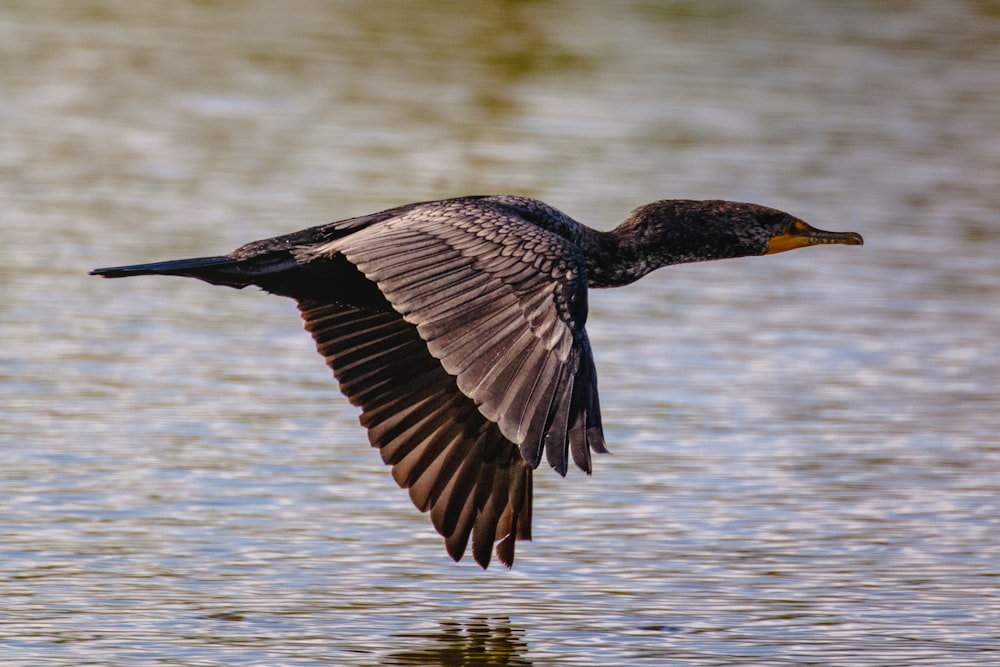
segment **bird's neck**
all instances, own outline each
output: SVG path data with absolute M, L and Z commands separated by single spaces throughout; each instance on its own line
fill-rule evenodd
M 629 284 L 657 269 L 667 265 L 704 260 L 703 254 L 699 252 L 694 239 L 678 238 L 676 243 L 664 243 L 661 236 L 647 233 L 627 221 L 611 232 L 592 231 L 579 241 L 587 260 L 588 283 L 590 287 L 598 288 L 615 287 Z
M 580 236 L 576 240 L 587 259 L 588 282 L 591 287 L 614 287 L 628 284 L 663 266 L 756 254 L 747 240 L 733 230 L 733 226 L 713 208 L 733 206 L 732 202 L 698 202 L 686 200 L 664 200 L 637 208 L 614 231 L 602 232 L 580 226 Z M 718 224 L 720 218 L 725 224 Z

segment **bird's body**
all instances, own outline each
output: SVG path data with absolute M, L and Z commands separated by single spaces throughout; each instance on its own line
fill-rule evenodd
M 238 288 L 254 285 L 272 293 L 296 299 L 306 325 L 349 400 L 362 409 L 360 420 L 399 485 L 408 489 L 415 506 L 429 513 L 455 561 L 463 555 L 471 536 L 474 559 L 486 568 L 494 545 L 500 561 L 512 565 L 516 539 L 530 539 L 533 471 L 543 456 L 562 475 L 571 460 L 587 474 L 591 471 L 591 452 L 605 452 L 594 363 L 585 329 L 588 288 L 625 285 L 667 264 L 776 252 L 818 243 L 862 244 L 858 234 L 821 232 L 785 213 L 757 205 L 720 201 L 667 200 L 638 208 L 613 232 L 596 231 L 534 199 L 501 195 L 417 203 L 247 244 L 228 255 L 94 270 L 107 278 L 149 274 L 186 276 Z

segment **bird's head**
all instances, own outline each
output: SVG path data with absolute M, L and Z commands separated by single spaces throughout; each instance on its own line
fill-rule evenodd
M 773 254 L 807 246 L 823 244 L 864 245 L 861 235 L 855 232 L 830 232 L 817 229 L 788 213 L 756 204 L 718 200 L 664 200 L 638 207 L 620 229 L 647 248 L 656 247 L 663 261 L 659 265 L 735 257 Z
M 829 244 L 864 245 L 863 237 L 858 232 L 832 232 L 818 229 L 795 217 L 779 211 L 773 211 L 778 215 L 776 220 L 761 222 L 761 228 L 766 239 L 766 251 L 762 254 L 774 254 L 798 248 L 816 245 Z

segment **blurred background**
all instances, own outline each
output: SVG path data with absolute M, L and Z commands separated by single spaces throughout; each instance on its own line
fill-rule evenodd
M 374 664 L 995 664 L 1000 657 L 1000 123 L 1000 4 L 994 1 L 694 2 L 451 2 L 7 0 L 0 9 L 0 658 L 22 665 L 137 664 L 259 665 Z M 589 328 L 597 359 L 611 456 L 595 461 L 595 476 L 536 474 L 534 542 L 521 544 L 513 571 L 451 563 L 432 528 L 395 486 L 300 325 L 291 301 L 166 278 L 108 282 L 85 275 L 94 267 L 228 252 L 242 243 L 413 201 L 487 192 L 535 196 L 587 224 L 608 230 L 639 204 L 668 197 L 748 200 L 786 210 L 823 229 L 860 231 L 867 244 L 664 269 L 625 289 L 593 293 Z

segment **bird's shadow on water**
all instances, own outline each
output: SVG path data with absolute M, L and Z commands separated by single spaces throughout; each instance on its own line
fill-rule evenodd
M 464 621 L 441 621 L 437 632 L 417 633 L 405 633 L 394 635 L 401 645 L 409 648 L 386 654 L 380 664 L 387 666 L 437 665 L 474 666 L 529 666 L 533 663 L 524 656 L 529 647 L 523 638 L 524 630 L 505 617 L 478 617 Z

